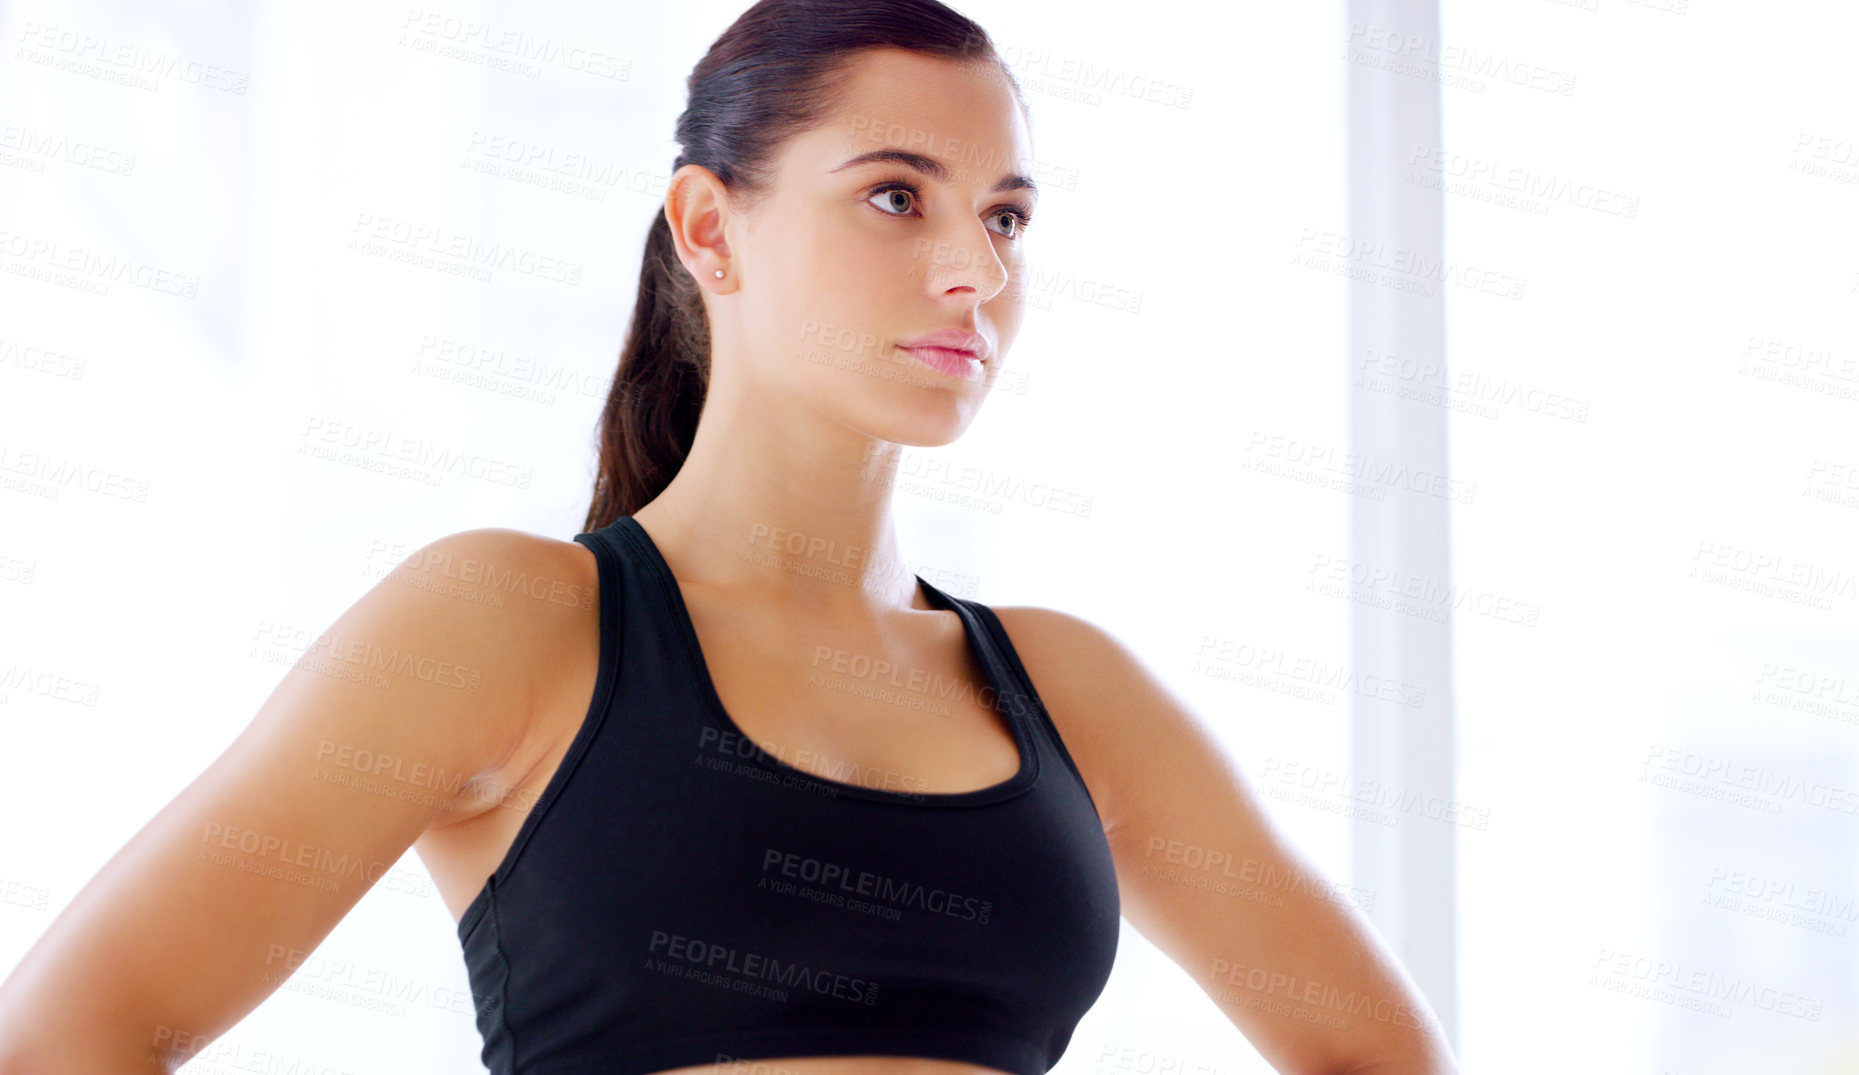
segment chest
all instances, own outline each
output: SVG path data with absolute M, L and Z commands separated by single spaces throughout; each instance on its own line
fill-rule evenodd
M 956 793 L 981 789 L 1010 779 L 1023 765 L 1007 712 L 953 611 L 919 612 L 885 636 L 768 615 L 699 596 L 688 599 L 689 614 L 702 656 L 690 673 L 713 692 L 731 733 L 786 765 L 828 780 L 923 793 Z

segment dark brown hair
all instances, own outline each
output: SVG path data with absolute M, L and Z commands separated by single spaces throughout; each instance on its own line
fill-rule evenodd
M 767 193 L 774 159 L 782 143 L 822 121 L 837 105 L 849 62 L 861 50 L 888 46 L 962 62 L 994 62 L 1019 97 L 1019 86 L 982 27 L 936 0 L 759 0 L 716 39 L 687 79 L 688 103 L 676 124 L 676 141 L 682 148 L 671 169 L 696 163 L 718 176 L 739 206 L 752 209 Z M 649 503 L 670 483 L 691 449 L 708 384 L 711 338 L 698 284 L 679 260 L 662 204 L 647 233 L 633 316 L 598 430 L 599 460 L 585 531 L 599 529 Z

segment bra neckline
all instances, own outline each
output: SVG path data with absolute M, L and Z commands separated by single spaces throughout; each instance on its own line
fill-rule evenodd
M 707 712 L 726 734 L 734 734 L 755 749 L 745 760 L 772 771 L 818 786 L 836 797 L 848 797 L 906 806 L 934 808 L 982 805 L 1013 797 L 1031 788 L 1039 773 L 1039 757 L 1025 717 L 1007 699 L 1019 696 L 1019 690 L 1003 688 L 1002 678 L 1010 678 L 1010 671 L 985 642 L 984 628 L 972 611 L 913 573 L 930 605 L 957 613 L 967 642 L 987 680 L 998 709 L 1008 723 L 1021 761 L 1017 773 L 996 784 L 958 792 L 921 792 L 895 791 L 829 779 L 786 763 L 746 734 L 729 714 L 718 693 L 678 581 L 650 534 L 629 514 L 615 520 L 614 529 L 628 536 L 643 554 L 673 616 L 686 667 L 696 683 Z

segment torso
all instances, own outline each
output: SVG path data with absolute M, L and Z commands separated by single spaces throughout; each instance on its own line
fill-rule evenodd
M 754 609 L 680 580 L 680 589 L 717 694 L 742 734 L 779 760 L 828 779 L 906 791 L 941 793 L 974 790 L 1003 782 L 1017 774 L 1022 760 L 1004 713 L 985 705 L 987 679 L 955 611 L 930 608 L 919 592 L 910 612 L 898 613 L 879 639 L 822 623 L 797 623 L 794 610 Z M 494 777 L 492 786 L 508 789 L 505 809 L 477 798 L 425 832 L 414 845 L 456 923 L 507 853 L 531 806 L 553 777 L 588 712 L 599 668 L 598 608 L 584 611 L 572 627 L 553 627 L 573 635 L 549 675 L 521 744 Z M 940 684 L 966 683 L 970 689 L 928 694 L 926 707 L 896 706 L 842 689 L 857 680 L 813 663 L 817 644 L 920 672 Z M 895 1057 L 819 1057 L 758 1060 L 798 1075 L 840 1075 L 873 1071 L 876 1059 L 885 1075 L 994 1075 L 993 1069 L 949 1061 Z M 1021 620 L 1010 608 L 995 609 L 1034 680 L 1040 680 L 1036 620 Z M 577 575 L 567 581 L 599 591 L 597 565 L 591 550 L 569 541 L 576 555 L 560 549 L 551 566 Z M 1062 716 L 1047 708 L 1088 784 L 1095 767 L 1066 730 Z M 674 1069 L 676 1075 L 731 1071 L 741 1065 L 715 1064 Z M 811 670 L 826 676 L 825 685 L 807 680 Z

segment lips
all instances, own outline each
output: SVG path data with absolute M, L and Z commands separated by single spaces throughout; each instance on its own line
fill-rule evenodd
M 991 346 L 984 336 L 971 330 L 947 329 L 933 332 L 902 342 L 897 346 L 911 350 L 931 348 L 962 353 L 976 361 L 985 362 L 991 358 Z

